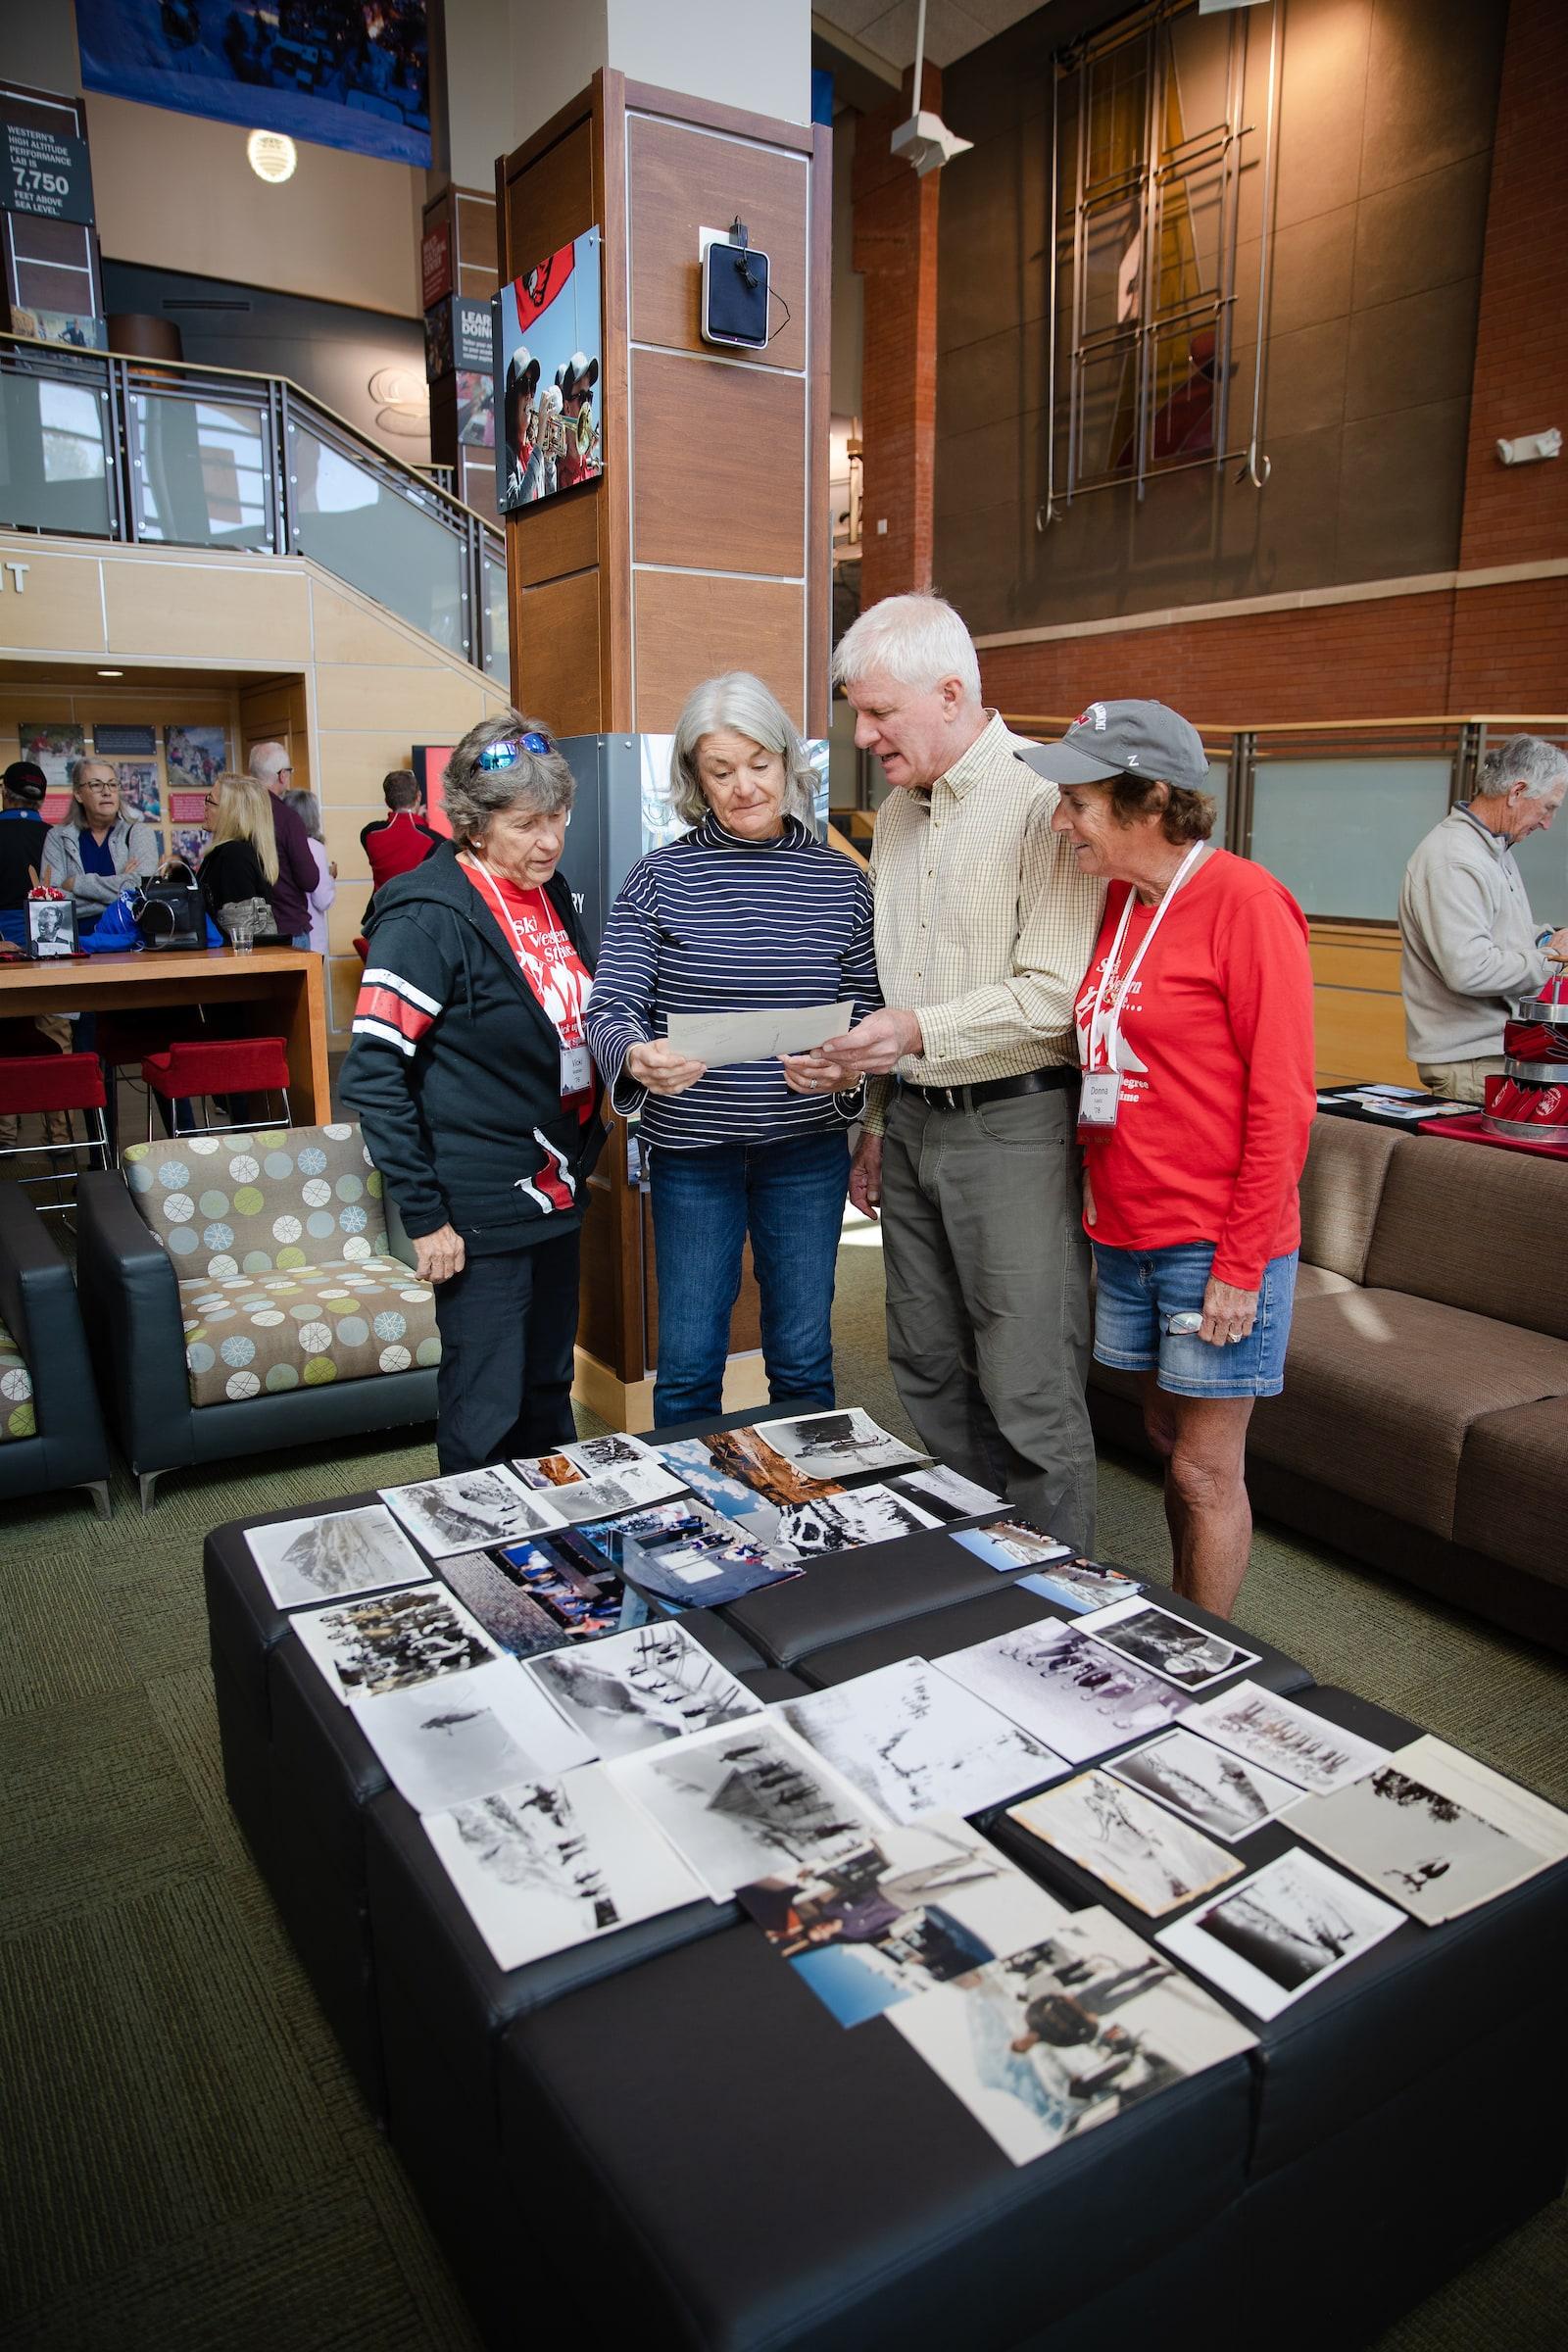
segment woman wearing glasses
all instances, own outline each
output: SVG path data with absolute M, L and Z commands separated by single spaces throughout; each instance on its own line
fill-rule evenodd
M 443 1475 L 548 1450 L 575 1435 L 570 1406 L 585 1181 L 604 1139 L 582 1015 L 591 980 L 570 893 L 557 873 L 574 790 L 571 772 L 543 726 L 511 710 L 472 728 L 450 757 L 442 797 L 454 839 L 377 892 L 366 922 L 368 950 L 341 1089 L 416 1251 L 416 1275 L 434 1285 L 441 1345 L 436 1444 Z
M 137 811 L 123 812 L 117 769 L 109 763 L 88 758 L 74 761 L 70 770 L 72 805 L 67 820 L 51 828 L 43 847 L 42 877 L 46 884 L 68 891 L 76 904 L 78 916 L 95 920 L 105 907 L 115 903 L 129 880 L 151 878 L 159 868 L 158 835 Z

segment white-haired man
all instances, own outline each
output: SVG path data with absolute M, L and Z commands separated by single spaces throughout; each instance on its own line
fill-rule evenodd
M 309 836 L 298 813 L 282 797 L 291 788 L 293 775 L 290 751 L 280 742 L 270 741 L 256 744 L 249 755 L 249 774 L 265 785 L 270 796 L 279 874 L 271 892 L 275 929 L 299 949 L 311 948 L 311 894 L 317 889 L 318 877 Z
M 1407 1049 L 1424 1086 L 1452 1099 L 1482 1103 L 1487 1076 L 1504 1074 L 1503 1030 L 1514 999 L 1537 995 L 1568 955 L 1568 930 L 1538 930 L 1512 852 L 1518 841 L 1550 826 L 1568 789 L 1568 754 L 1543 739 L 1521 734 L 1507 739 L 1483 760 L 1475 796 L 1459 804 L 1419 843 L 1406 867 L 1398 906 Z
M 1093 1543 L 1096 1464 L 1084 1395 L 1089 1344 L 1088 1254 L 1081 1222 L 1073 1004 L 1100 924 L 1104 885 L 1077 872 L 1069 843 L 1051 826 L 1058 792 L 1013 757 L 1021 742 L 983 705 L 976 650 L 959 615 L 938 597 L 890 597 L 863 613 L 840 642 L 834 669 L 857 712 L 856 745 L 878 756 L 892 790 L 879 810 L 872 855 L 876 954 L 886 1006 L 842 1038 L 786 1064 L 794 1086 L 843 1086 L 860 1071 L 874 1077 L 850 1197 L 869 1216 L 883 1209 L 889 1353 L 901 1398 L 927 1448 L 1078 1547 Z

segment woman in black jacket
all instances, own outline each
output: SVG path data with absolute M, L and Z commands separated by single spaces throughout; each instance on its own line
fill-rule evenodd
M 437 1447 L 443 1475 L 550 1449 L 575 1435 L 570 1406 L 585 1182 L 603 1141 L 596 1080 L 581 1020 L 590 978 L 571 894 L 557 873 L 574 788 L 570 769 L 542 726 L 512 711 L 473 727 L 450 757 L 443 796 L 454 840 L 376 893 L 367 923 L 368 950 L 341 1089 L 416 1250 L 417 1277 L 432 1282 L 443 1350 L 438 1381 Z

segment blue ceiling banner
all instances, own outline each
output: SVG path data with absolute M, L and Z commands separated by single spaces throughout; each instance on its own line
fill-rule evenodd
M 427 0 L 76 0 L 75 15 L 84 89 L 418 167 L 431 163 Z

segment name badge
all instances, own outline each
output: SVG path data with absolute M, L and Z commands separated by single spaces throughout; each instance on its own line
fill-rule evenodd
M 564 1099 L 585 1092 L 593 1085 L 592 1057 L 585 1043 L 572 1046 L 563 1045 L 561 1052 L 561 1094 Z
M 1101 1130 L 1113 1128 L 1117 1122 L 1121 1081 L 1118 1071 L 1086 1072 L 1082 1075 L 1078 1114 L 1078 1128 Z

